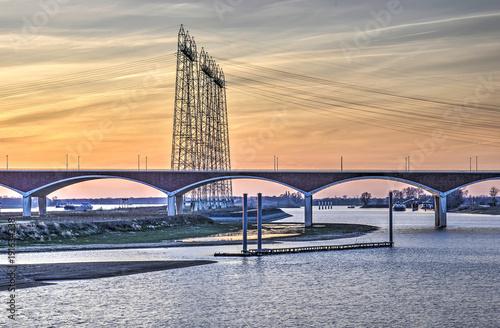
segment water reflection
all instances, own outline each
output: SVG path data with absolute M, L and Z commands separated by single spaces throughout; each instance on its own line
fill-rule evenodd
M 19 321 L 25 326 L 35 327 L 112 326 L 161 327 L 286 327 L 293 326 L 330 327 L 495 327 L 500 320 L 499 268 L 500 264 L 500 221 L 497 217 L 449 213 L 447 229 L 435 229 L 433 212 L 395 212 L 395 248 L 388 248 L 280 255 L 257 258 L 218 258 L 218 263 L 202 266 L 112 278 L 66 282 L 58 285 L 21 290 L 22 309 Z M 206 259 L 216 252 L 240 251 L 241 245 L 201 247 L 113 250 L 19 254 L 19 260 L 26 263 L 43 262 L 128 260 L 182 259 Z M 315 212 L 315 222 L 361 223 L 381 226 L 380 231 L 341 242 L 387 240 L 387 212 L 383 210 L 335 209 Z M 289 222 L 303 220 L 303 209 L 289 209 L 296 216 L 283 220 Z M 301 243 L 284 242 L 280 247 Z M 304 244 L 322 244 L 321 240 Z

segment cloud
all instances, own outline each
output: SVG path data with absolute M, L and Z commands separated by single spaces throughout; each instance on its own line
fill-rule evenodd
M 39 138 L 39 135 L 26 135 L 28 136 L 10 137 L 1 137 L 0 140 L 0 144 L 10 144 L 8 145 L 15 144 L 20 144 L 31 143 Z

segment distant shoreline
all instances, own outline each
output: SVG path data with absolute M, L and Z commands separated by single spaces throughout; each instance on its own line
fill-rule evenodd
M 479 207 L 475 207 L 475 208 L 458 209 L 448 210 L 449 213 L 455 213 L 472 214 L 493 215 L 500 215 L 500 207 L 493 207 L 495 208 L 487 207 L 483 208 Z

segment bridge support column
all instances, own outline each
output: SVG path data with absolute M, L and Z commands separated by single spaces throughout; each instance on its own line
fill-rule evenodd
M 183 214 L 183 197 L 182 195 L 180 196 L 175 196 L 176 202 L 176 214 Z
M 447 212 L 447 201 L 446 196 L 434 196 L 435 221 L 435 226 L 438 227 L 446 227 L 447 225 L 447 216 L 446 218 Z
M 305 198 L 305 207 L 304 205 L 305 211 L 305 227 L 311 227 L 312 225 L 312 214 L 313 208 L 312 203 L 313 205 L 312 196 L 313 195 L 306 195 Z
M 31 217 L 31 210 L 32 200 L 31 196 L 23 196 L 23 216 L 26 217 Z
M 38 197 L 38 201 L 39 213 L 40 216 L 46 216 L 47 214 L 47 200 L 46 196 L 41 196 L 43 197 Z
M 174 216 L 176 213 L 175 209 L 176 201 L 176 197 L 175 195 L 171 196 L 169 194 L 168 199 L 168 207 L 167 205 L 168 215 L 170 216 Z

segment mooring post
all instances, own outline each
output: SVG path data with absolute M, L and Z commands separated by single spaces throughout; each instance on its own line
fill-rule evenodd
M 260 193 L 258 193 L 257 206 L 257 216 L 258 236 L 258 243 L 257 252 L 259 252 L 259 254 L 262 250 L 262 194 Z
M 243 235 L 243 252 L 247 252 L 247 223 L 248 217 L 247 212 L 248 208 L 247 203 L 247 193 L 243 194 L 243 205 L 242 211 L 243 211 L 242 215 Z
M 392 247 L 393 243 L 393 193 L 391 190 L 389 193 L 389 241 Z

